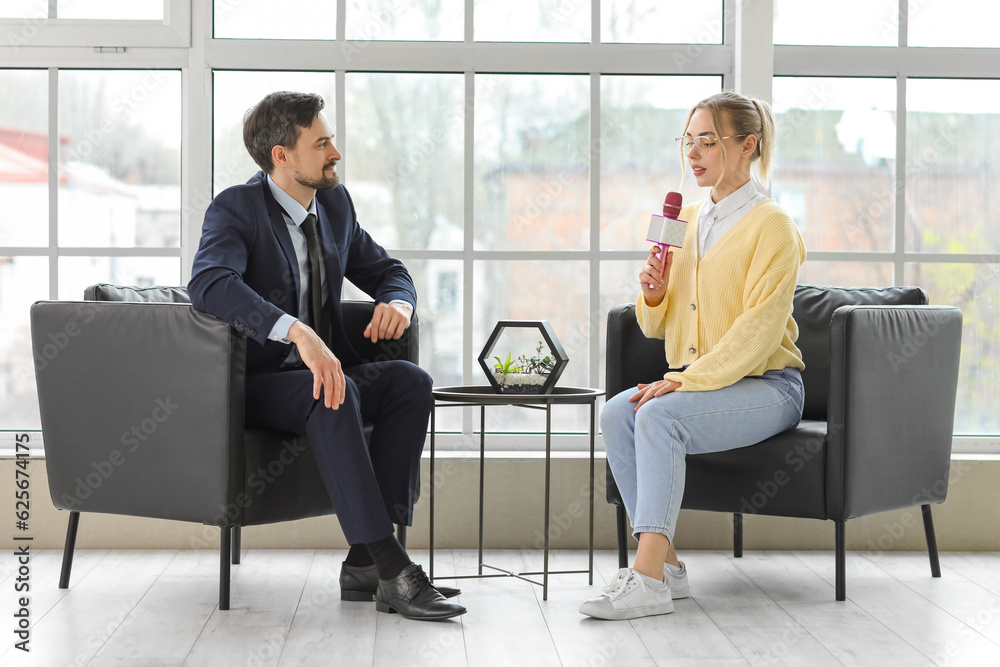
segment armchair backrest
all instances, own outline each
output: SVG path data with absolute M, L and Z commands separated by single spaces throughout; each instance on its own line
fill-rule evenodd
M 837 308 L 848 305 L 927 305 L 927 294 L 920 287 L 851 288 L 808 285 L 801 284 L 796 286 L 793 302 L 793 316 L 799 328 L 797 345 L 802 353 L 806 368 L 802 375 L 805 388 L 805 402 L 803 417 L 810 420 L 826 420 L 830 377 L 830 323 Z M 608 325 L 607 366 L 606 390 L 609 397 L 637 384 L 659 378 L 669 370 L 661 340 L 645 338 L 635 319 L 635 304 L 623 304 L 614 307 L 609 314 Z
M 861 305 L 927 305 L 927 294 L 920 287 L 864 287 L 854 288 L 808 285 L 796 285 L 793 301 L 793 316 L 799 328 L 799 336 L 796 344 L 802 353 L 805 369 L 802 374 L 805 393 L 803 419 L 826 421 L 830 381 L 831 354 L 830 349 L 830 327 L 834 312 L 842 306 Z
M 31 307 L 31 332 L 50 495 L 56 508 L 211 523 L 230 502 L 242 469 L 245 340 L 225 323 L 178 303 L 42 302 Z

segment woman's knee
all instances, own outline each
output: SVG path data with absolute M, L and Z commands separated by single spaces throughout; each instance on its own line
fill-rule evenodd
M 602 432 L 616 431 L 624 427 L 631 429 L 632 422 L 635 418 L 634 403 L 629 400 L 630 390 L 611 397 L 605 404 L 600 416 L 600 421 Z

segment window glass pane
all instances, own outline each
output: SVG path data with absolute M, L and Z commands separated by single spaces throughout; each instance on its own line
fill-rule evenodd
M 534 2 L 511 2 L 507 0 L 474 0 L 474 39 L 478 41 L 557 42 L 591 42 L 591 0 L 538 0 Z
M 922 0 L 918 3 L 910 0 L 907 18 L 908 42 L 909 46 L 934 47 L 1000 47 L 1000 34 L 997 30 L 997 26 L 1000 22 L 1000 4 L 993 0 Z
M 215 194 L 231 185 L 244 183 L 260 170 L 248 153 L 243 143 L 243 117 L 247 111 L 269 93 L 284 90 L 319 93 L 324 99 L 326 104 L 323 111 L 332 127 L 336 128 L 335 115 L 335 82 L 334 73 L 214 71 L 214 124 L 213 186 Z M 333 142 L 340 147 L 339 138 L 335 137 Z
M 464 0 L 413 0 L 403 3 L 398 0 L 348 0 L 346 11 L 346 39 L 351 40 L 407 40 L 462 41 L 464 37 Z
M 489 384 L 477 360 L 498 320 L 509 319 L 548 320 L 566 353 L 569 361 L 558 381 L 558 386 L 588 386 L 590 323 L 588 315 L 589 283 L 589 263 L 585 261 L 535 261 L 504 260 L 475 262 L 474 281 L 476 310 L 473 315 L 473 357 L 470 361 L 473 384 Z M 544 412 L 512 408 L 503 408 L 494 416 L 488 415 L 487 431 L 544 431 Z M 590 406 L 579 408 L 561 407 L 552 411 L 552 432 L 585 432 Z M 504 358 L 509 350 L 494 349 L 494 355 Z
M 895 80 L 885 79 L 775 77 L 773 95 L 777 129 L 776 160 L 772 181 L 772 196 L 789 211 L 803 235 L 808 250 L 889 251 L 893 250 L 896 134 L 895 115 Z
M 914 252 L 949 252 L 996 253 L 1000 247 L 1000 159 L 996 147 L 1000 141 L 1000 115 L 995 102 L 1000 98 L 1000 80 L 969 81 L 930 79 L 907 79 L 906 251 Z
M 1000 435 L 1000 379 L 1000 348 L 997 344 L 997 332 L 1000 328 L 1000 267 L 996 264 L 956 264 L 914 263 L 905 265 L 904 283 L 920 286 L 927 292 L 930 304 L 946 304 L 961 308 L 963 315 L 962 344 L 956 412 L 955 433 L 965 435 Z
M 74 257 L 59 257 L 59 275 L 58 298 L 62 300 L 81 300 L 87 287 L 96 283 L 109 283 L 119 285 L 144 287 L 153 286 L 181 286 L 180 259 L 172 257 Z
M 48 73 L 44 70 L 0 70 L 0 90 L 4 90 L 4 100 L 0 107 L 0 201 L 4 202 L 4 215 L 0 217 L 0 246 L 45 246 L 48 242 L 49 215 L 48 162 Z
M 5 0 L 0 6 L 0 18 L 39 18 L 43 19 L 48 17 L 48 0 Z M 25 27 L 31 24 L 27 21 Z
M 214 0 L 214 34 L 216 38 L 329 40 L 336 39 L 336 0 L 282 0 L 278 9 L 274 0 Z
M 847 262 L 808 260 L 800 267 L 798 284 L 825 285 L 843 287 L 885 287 L 894 285 L 893 270 L 893 264 L 886 262 Z
M 40 429 L 29 321 L 30 307 L 32 303 L 49 297 L 48 259 L 43 257 L 0 257 L 0 422 L 4 429 Z
M 67 19 L 88 19 L 153 20 L 162 21 L 164 17 L 164 6 L 165 0 L 58 0 L 56 17 Z
M 464 76 L 459 74 L 348 73 L 346 77 L 347 113 L 347 136 L 338 145 L 344 155 L 344 168 L 340 171 L 354 202 L 360 223 L 388 248 L 461 250 L 464 242 L 463 208 L 464 196 Z
M 646 251 L 648 244 L 644 241 L 651 213 L 661 213 L 664 199 L 668 191 L 681 191 L 686 204 L 705 198 L 709 192 L 698 187 L 693 177 L 688 174 L 681 189 L 681 178 L 687 166 L 673 137 L 681 135 L 691 106 L 721 89 L 721 77 L 643 76 L 601 76 L 601 205 L 601 249 Z
M 692 3 L 688 0 L 604 0 L 601 4 L 601 41 L 608 43 L 679 43 L 722 44 L 722 15 L 723 5 L 722 1 Z
M 866 46 L 897 46 L 899 30 L 899 0 L 840 0 L 835 6 L 819 6 L 815 3 L 798 0 L 774 0 L 774 44 Z
M 178 71 L 156 70 L 119 70 L 115 71 L 61 70 L 59 74 L 60 179 L 59 192 L 59 245 L 64 246 L 152 247 L 179 247 L 180 220 L 181 75 Z
M 475 152 L 475 241 L 477 249 L 570 250 L 587 249 L 589 242 L 589 79 L 583 76 L 539 75 L 476 75 Z

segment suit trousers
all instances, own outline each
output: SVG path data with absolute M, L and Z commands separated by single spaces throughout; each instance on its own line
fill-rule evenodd
M 246 381 L 246 424 L 250 427 L 275 429 L 307 436 L 317 464 L 348 543 L 352 545 L 377 541 L 392 535 L 395 523 L 411 526 L 414 503 L 419 493 L 419 462 L 425 440 L 432 401 L 432 379 L 422 368 L 406 361 L 384 361 L 345 368 L 345 402 L 335 410 L 313 399 L 313 373 L 305 367 L 251 376 Z M 374 424 L 369 447 L 364 436 L 365 422 Z

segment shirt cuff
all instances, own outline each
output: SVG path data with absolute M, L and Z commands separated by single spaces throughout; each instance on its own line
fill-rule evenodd
M 401 303 L 409 307 L 411 320 L 414 310 L 413 305 L 409 302 L 405 300 L 401 299 L 394 299 L 387 304 L 390 305 L 397 303 Z
M 272 328 L 271 332 L 268 335 L 268 339 L 288 344 L 292 341 L 285 340 L 291 326 L 298 320 L 287 313 L 281 315 Z

